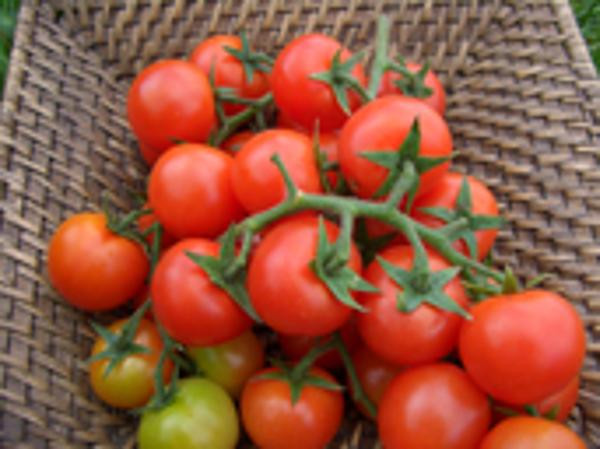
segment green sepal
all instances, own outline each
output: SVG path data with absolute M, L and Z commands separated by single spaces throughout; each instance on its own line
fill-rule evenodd
M 389 64 L 391 70 L 402 75 L 402 77 L 394 81 L 394 85 L 406 96 L 418 98 L 428 98 L 433 94 L 433 90 L 429 87 L 425 85 L 425 78 L 429 70 L 429 63 L 427 60 L 417 72 L 413 72 L 408 69 L 403 58 L 399 55 L 394 62 Z
M 258 72 L 269 73 L 274 61 L 266 54 L 259 52 L 252 52 L 245 32 L 241 31 L 240 36 L 242 44 L 241 50 L 227 46 L 223 47 L 226 51 L 237 59 L 242 63 L 246 80 L 249 84 L 253 81 L 254 72 Z
M 362 217 L 358 217 L 356 224 L 356 229 L 354 237 L 355 242 L 361 254 L 364 265 L 367 266 L 373 261 L 377 253 L 391 243 L 397 235 L 397 233 L 392 232 L 376 237 L 372 237 L 369 235 L 365 219 Z

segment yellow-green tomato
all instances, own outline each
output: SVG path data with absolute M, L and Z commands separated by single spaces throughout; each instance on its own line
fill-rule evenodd
M 264 365 L 264 350 L 260 341 L 253 332 L 248 331 L 235 338 L 217 346 L 203 347 L 188 347 L 188 352 L 201 372 L 208 378 L 222 386 L 234 397 L 238 398 L 247 380 Z
M 143 414 L 138 431 L 138 449 L 234 449 L 238 441 L 239 435 L 239 421 L 233 401 L 223 388 L 208 379 L 195 377 L 186 379 L 180 381 L 173 401 L 163 408 L 156 411 L 148 411 Z

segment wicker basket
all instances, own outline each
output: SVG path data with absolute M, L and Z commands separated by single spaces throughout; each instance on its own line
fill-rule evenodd
M 447 117 L 461 156 L 455 165 L 484 179 L 500 198 L 509 224 L 502 233 L 495 255 L 499 265 L 510 264 L 524 277 L 544 271 L 555 275 L 544 285 L 571 298 L 585 319 L 589 344 L 582 376 L 581 399 L 570 423 L 595 448 L 600 446 L 600 241 L 600 169 L 600 85 L 566 0 L 499 1 L 455 0 L 441 1 L 277 0 L 175 1 L 143 0 L 36 1 L 23 1 L 2 111 L 0 134 L 0 228 L 2 232 L 0 323 L 0 447 L 26 448 L 133 447 L 134 426 L 125 416 L 112 414 L 91 395 L 84 361 L 93 337 L 85 315 L 67 306 L 50 288 L 44 268 L 46 241 L 59 222 L 76 211 L 97 207 L 100 193 L 107 190 L 117 207 L 127 207 L 128 189 L 140 183 L 146 171 L 138 156 L 124 113 L 125 92 L 134 73 L 158 58 L 183 56 L 208 33 L 248 31 L 255 46 L 273 52 L 295 35 L 310 31 L 330 33 L 354 49 L 371 46 L 375 18 L 385 12 L 393 21 L 393 41 L 395 49 L 414 59 L 429 58 L 448 88 L 449 100 Z M 373 427 L 351 415 L 332 448 L 375 448 Z

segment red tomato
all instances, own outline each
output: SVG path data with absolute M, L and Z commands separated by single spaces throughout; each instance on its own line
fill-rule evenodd
M 494 297 L 478 304 L 471 309 L 473 319 L 463 323 L 459 341 L 460 356 L 468 373 L 478 385 L 495 399 L 512 404 L 522 404 L 533 403 L 554 393 L 565 386 L 579 372 L 585 353 L 585 335 L 581 320 L 573 306 L 560 296 L 552 292 L 540 290 L 534 290 L 514 294 Z
M 240 151 L 243 146 L 253 137 L 257 134 L 251 131 L 242 131 L 233 135 L 227 139 L 221 144 L 221 148 L 233 155 Z
M 292 335 L 321 336 L 332 332 L 339 328 L 350 318 L 352 310 L 337 300 L 324 283 L 317 276 L 310 267 L 310 262 L 315 258 L 318 239 L 318 218 L 303 216 L 296 220 L 289 220 L 273 228 L 259 244 L 249 264 L 247 285 L 251 301 L 256 311 L 265 322 L 277 332 Z M 357 273 L 361 273 L 361 263 L 358 251 L 352 244 L 349 267 Z M 325 229 L 330 242 L 334 241 L 339 232 L 337 226 L 330 222 L 325 221 Z
M 142 157 L 148 166 L 152 166 L 160 156 L 161 152 L 157 151 L 146 144 L 142 142 L 138 142 L 139 150 Z
M 524 416 L 508 418 L 489 432 L 481 444 L 480 449 L 586 449 L 585 443 L 571 430 L 562 424 L 544 419 Z
M 107 228 L 106 217 L 101 213 L 81 213 L 72 216 L 62 223 L 51 238 L 48 249 L 47 264 L 50 280 L 53 286 L 70 304 L 81 309 L 91 311 L 108 310 L 123 304 L 135 294 L 142 286 L 149 270 L 148 260 L 141 246 L 133 241 L 115 234 Z
M 341 392 L 328 390 L 311 385 L 304 386 L 298 401 L 292 405 L 290 385 L 282 380 L 256 378 L 262 374 L 276 372 L 275 367 L 260 372 L 248 381 L 243 391 L 240 405 L 243 425 L 253 442 L 262 449 L 322 449 L 332 440 L 341 423 L 344 403 Z M 334 382 L 334 378 L 324 371 L 314 367 L 309 374 Z
M 130 355 L 121 360 L 106 376 L 105 371 L 110 359 L 103 359 L 90 363 L 90 383 L 94 392 L 100 399 L 114 407 L 123 408 L 134 408 L 144 406 L 150 399 L 154 393 L 154 378 L 163 346 L 163 342 L 155 325 L 149 321 L 142 319 L 133 338 L 133 343 L 146 347 L 150 352 Z M 106 350 L 107 342 L 99 336 L 92 349 L 92 356 Z M 163 366 L 163 380 L 165 384 L 169 382 L 173 366 L 171 361 L 167 359 Z M 111 325 L 108 330 L 114 333 L 120 333 L 127 320 L 119 320 Z
M 377 99 L 368 104 L 355 113 L 343 127 L 338 143 L 339 159 L 342 171 L 352 190 L 359 196 L 365 198 L 372 197 L 387 177 L 389 170 L 362 157 L 361 153 L 379 151 L 395 152 L 405 140 L 412 126 L 414 119 L 418 119 L 421 137 L 419 151 L 419 157 L 449 157 L 452 152 L 452 138 L 447 125 L 442 117 L 422 102 L 416 99 L 392 95 Z M 422 174 L 417 195 L 424 193 L 432 188 L 449 167 L 449 163 L 444 163 Z
M 384 393 L 391 381 L 399 374 L 402 369 L 400 366 L 385 361 L 375 354 L 365 346 L 362 346 L 352 353 L 352 360 L 359 380 L 364 392 L 367 396 L 375 405 L 379 404 Z M 357 404 L 360 411 L 366 416 L 372 418 L 366 410 L 361 404 Z
M 332 38 L 321 34 L 308 34 L 299 37 L 290 42 L 279 54 L 272 69 L 271 84 L 276 105 L 286 116 L 307 130 L 312 130 L 318 120 L 321 131 L 330 131 L 341 127 L 348 118 L 346 114 L 339 105 L 331 87 L 322 81 L 311 79 L 310 76 L 330 69 L 335 54 L 341 49 L 340 56 L 342 63 L 352 56 L 347 49 L 342 49 L 341 44 Z M 353 111 L 360 106 L 360 98 L 356 93 L 347 90 L 349 108 Z M 351 73 L 364 87 L 366 83 L 361 64 L 356 64 Z
M 190 61 L 202 70 L 209 77 L 213 66 L 215 87 L 233 88 L 236 96 L 246 99 L 256 99 L 267 93 L 269 89 L 269 80 L 267 74 L 259 71 L 254 71 L 251 83 L 246 77 L 242 62 L 237 58 L 226 51 L 224 47 L 230 47 L 238 50 L 242 49 L 242 42 L 239 37 L 232 35 L 215 35 L 201 42 L 193 51 L 190 57 Z M 224 110 L 227 115 L 235 114 L 243 110 L 245 106 L 239 104 L 225 103 Z
M 150 289 L 148 285 L 144 284 L 138 292 L 132 299 L 132 307 L 136 310 L 146 303 L 146 301 L 151 300 L 150 293 Z M 149 308 L 144 315 L 144 318 L 150 321 L 154 321 L 154 316 L 152 312 L 151 308 Z
M 395 378 L 386 390 L 381 400 L 378 413 L 378 425 L 379 435 L 385 449 L 477 449 L 489 426 L 491 413 L 488 399 L 472 382 L 460 368 L 449 364 L 434 364 L 404 371 Z
M 234 160 L 232 178 L 233 188 L 240 202 L 247 211 L 254 213 L 271 207 L 282 201 L 286 195 L 284 180 L 277 166 L 270 159 L 275 154 L 279 155 L 287 170 L 299 189 L 306 192 L 315 193 L 321 192 L 320 180 L 310 138 L 296 131 L 279 129 L 263 131 L 248 141 L 236 155 Z
M 287 359 L 297 362 L 301 359 L 316 345 L 327 340 L 328 336 L 322 337 L 315 337 L 296 335 L 287 335 L 278 333 L 277 336 L 280 347 Z M 360 342 L 360 337 L 356 325 L 356 319 L 350 318 L 340 330 L 341 336 L 347 349 L 351 352 L 357 347 Z M 315 365 L 328 370 L 336 370 L 343 367 L 343 361 L 337 350 L 333 349 L 325 353 L 316 360 Z
M 309 134 L 311 130 L 307 130 L 297 123 L 292 120 L 281 111 L 277 115 L 277 128 L 283 128 L 295 130 L 304 133 Z
M 448 172 L 439 178 L 436 185 L 430 190 L 415 201 L 411 214 L 417 221 L 434 228 L 442 226 L 446 223 L 420 210 L 427 207 L 440 207 L 452 210 L 456 210 L 456 203 L 465 175 L 453 172 Z M 498 205 L 492 192 L 481 181 L 471 176 L 466 177 L 470 190 L 472 202 L 471 212 L 475 215 L 481 215 L 498 216 Z M 475 238 L 477 242 L 478 256 L 480 260 L 484 259 L 491 249 L 498 233 L 497 229 L 475 231 Z M 458 240 L 457 247 L 466 255 L 470 255 L 467 247 L 463 240 Z
M 151 291 L 154 316 L 174 339 L 184 344 L 198 346 L 207 346 L 219 344 L 236 337 L 251 327 L 252 321 L 245 313 L 229 296 L 226 292 L 211 282 L 205 271 L 193 262 L 186 253 L 190 252 L 214 257 L 218 255 L 219 245 L 212 241 L 201 239 L 185 239 L 171 247 L 161 258 L 155 270 L 151 284 Z
M 424 80 L 424 85 L 432 90 L 431 96 L 419 99 L 431 107 L 443 116 L 445 111 L 446 101 L 446 95 L 442 84 L 439 79 L 431 69 L 426 74 Z M 404 95 L 402 90 L 394 83 L 403 77 L 398 72 L 388 71 L 383 75 L 378 93 L 378 97 L 393 94 Z M 416 73 L 421 69 L 421 65 L 416 63 L 409 62 L 405 64 L 409 71 Z
M 151 213 L 144 215 L 139 218 L 137 222 L 138 228 L 141 232 L 145 232 L 158 220 L 153 211 Z M 175 243 L 176 239 L 171 235 L 163 228 L 161 236 L 160 245 L 161 249 L 165 249 Z M 154 233 L 150 232 L 146 237 L 146 240 L 150 246 L 153 244 L 154 237 Z M 143 205 L 143 209 L 150 209 L 150 205 L 147 203 Z
M 408 313 L 398 310 L 397 297 L 403 290 L 384 270 L 378 261 L 373 261 L 365 271 L 365 279 L 380 290 L 380 293 L 361 294 L 359 300 L 368 311 L 358 315 L 358 327 L 363 340 L 371 350 L 387 361 L 397 364 L 421 364 L 435 361 L 450 353 L 457 343 L 460 328 L 463 318 L 455 313 L 440 309 L 428 304 L 422 304 L 413 311 Z M 413 259 L 413 249 L 409 246 L 393 246 L 381 252 L 379 256 L 395 266 L 408 270 L 412 269 Z M 467 297 L 459 278 L 455 276 L 444 288 L 444 292 L 463 308 L 467 306 Z M 432 250 L 428 250 L 429 267 L 434 272 L 449 268 L 450 264 Z
M 158 152 L 164 151 L 173 145 L 176 140 L 188 142 L 201 142 L 206 139 L 216 123 L 212 90 L 205 74 L 191 63 L 177 60 L 163 60 L 146 67 L 135 79 L 129 91 L 127 99 L 127 110 L 129 122 L 136 137 L 146 146 Z
M 177 238 L 194 237 L 216 237 L 225 231 L 229 225 L 242 215 L 242 210 L 233 192 L 230 181 L 233 159 L 223 151 L 201 144 L 181 144 L 170 150 L 160 158 L 151 171 L 148 192 L 149 201 L 154 212 L 166 230 Z

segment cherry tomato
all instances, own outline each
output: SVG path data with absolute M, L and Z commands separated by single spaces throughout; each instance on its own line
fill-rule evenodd
M 120 362 L 105 376 L 105 370 L 110 362 L 107 358 L 92 362 L 90 366 L 90 382 L 93 390 L 98 397 L 113 407 L 126 408 L 132 408 L 141 407 L 147 403 L 154 393 L 154 378 L 163 345 L 160 335 L 154 324 L 147 320 L 141 319 L 132 343 L 146 347 L 151 352 L 131 354 Z M 91 355 L 95 355 L 107 349 L 107 343 L 103 338 L 99 337 L 94 344 Z M 165 383 L 169 382 L 173 366 L 170 360 L 166 360 L 163 366 L 163 378 Z M 128 320 L 118 320 L 107 329 L 113 333 L 119 333 Z
M 249 264 L 247 286 L 251 301 L 256 311 L 265 322 L 277 332 L 292 335 L 319 336 L 328 334 L 339 328 L 350 318 L 352 309 L 337 300 L 325 284 L 311 269 L 310 262 L 315 258 L 318 239 L 318 219 L 310 216 L 303 216 L 296 220 L 289 220 L 273 228 L 259 244 Z M 361 263 L 358 251 L 352 244 L 349 267 L 357 273 L 361 272 Z M 334 241 L 339 232 L 337 226 L 330 222 L 324 221 L 326 233 L 330 242 Z
M 142 142 L 138 142 L 139 151 L 146 164 L 151 167 L 156 161 L 160 156 L 161 152 L 154 149 L 147 145 Z
M 216 237 L 225 231 L 229 225 L 242 215 L 242 210 L 233 192 L 230 181 L 233 159 L 225 153 L 217 149 L 199 144 L 183 144 L 174 148 L 160 158 L 151 171 L 148 192 L 149 201 L 154 212 L 167 231 L 178 238 L 193 237 Z
M 203 347 L 189 347 L 188 352 L 203 375 L 221 386 L 231 395 L 237 398 L 241 393 L 243 387 L 247 380 L 264 365 L 264 350 L 262 344 L 253 332 L 248 331 L 235 338 L 215 346 Z
M 567 427 L 559 423 L 540 418 L 522 416 L 506 419 L 488 433 L 481 445 L 479 449 L 586 449 L 585 443 L 571 430 Z
M 320 337 L 316 337 L 296 335 L 287 335 L 278 333 L 277 336 L 280 347 L 287 359 L 296 362 L 303 358 L 314 346 L 327 340 L 328 336 Z M 356 325 L 356 320 L 352 316 L 343 326 L 339 331 L 346 347 L 351 352 L 356 348 L 360 342 L 360 337 Z M 343 367 L 343 362 L 337 350 L 333 349 L 323 354 L 315 361 L 315 365 L 325 369 L 333 371 Z
M 123 304 L 140 290 L 148 273 L 149 265 L 144 251 L 140 245 L 128 239 L 115 234 L 107 228 L 107 222 L 103 213 L 81 213 L 72 216 L 61 224 L 52 237 L 49 244 L 47 264 L 50 279 L 53 286 L 70 304 L 81 309 L 91 311 L 108 310 Z
M 248 141 L 235 156 L 233 165 L 232 178 L 233 188 L 240 202 L 247 211 L 254 213 L 271 207 L 282 201 L 286 195 L 286 190 L 283 178 L 280 171 L 271 159 L 274 154 L 278 154 L 297 187 L 303 191 L 313 193 L 321 192 L 321 186 L 311 141 L 307 136 L 292 130 L 275 129 L 261 132 Z
M 378 414 L 378 425 L 379 435 L 385 449 L 477 449 L 489 426 L 491 413 L 487 397 L 478 389 L 461 369 L 451 364 L 433 364 L 404 371 L 394 379 L 384 393 L 380 403 Z
M 146 301 L 151 300 L 150 293 L 150 289 L 148 284 L 144 284 L 136 295 L 132 299 L 132 305 L 135 310 L 144 305 Z M 149 308 L 144 315 L 144 318 L 150 321 L 154 322 L 154 316 L 152 312 L 151 308 Z
M 397 364 L 418 364 L 432 362 L 446 356 L 456 345 L 463 318 L 455 313 L 447 311 L 425 303 L 408 313 L 400 311 L 397 306 L 398 296 L 403 290 L 385 271 L 378 261 L 373 261 L 365 271 L 365 279 L 379 289 L 380 293 L 361 294 L 359 300 L 368 311 L 358 315 L 358 327 L 363 340 L 371 350 L 387 361 Z M 412 269 L 413 259 L 413 250 L 410 245 L 389 247 L 378 256 L 395 266 L 407 270 Z M 455 277 L 442 289 L 446 294 L 462 307 L 466 307 L 468 300 L 459 278 Z M 429 266 L 433 272 L 449 268 L 448 262 L 431 250 L 427 250 Z
M 565 386 L 579 372 L 585 353 L 585 336 L 581 320 L 573 306 L 558 294 L 542 290 L 533 290 L 510 295 L 496 296 L 478 304 L 471 309 L 473 320 L 463 322 L 459 340 L 460 356 L 468 373 L 478 385 L 495 399 L 512 404 L 522 404 L 533 403 L 554 393 Z
M 240 151 L 243 146 L 253 137 L 257 134 L 251 131 L 242 131 L 237 133 L 230 137 L 221 144 L 221 148 L 225 150 L 229 153 L 233 155 Z
M 430 97 L 418 98 L 431 107 L 443 116 L 445 112 L 446 100 L 446 95 L 442 84 L 439 79 L 432 70 L 428 70 L 424 78 L 424 85 L 432 90 Z M 402 90 L 394 83 L 403 77 L 398 72 L 388 71 L 382 77 L 380 88 L 378 92 L 378 96 L 382 96 L 394 94 L 404 95 Z M 423 67 L 418 63 L 407 62 L 406 67 L 409 71 L 416 73 Z
M 417 99 L 391 95 L 377 99 L 363 107 L 353 115 L 343 127 L 338 143 L 338 152 L 341 169 L 352 190 L 360 197 L 367 198 L 374 195 L 387 177 L 389 169 L 374 163 L 360 155 L 364 152 L 397 151 L 407 136 L 416 118 L 420 126 L 420 137 L 419 156 L 429 158 L 436 157 L 450 157 L 452 150 L 452 138 L 445 120 L 432 109 Z M 431 189 L 448 169 L 449 163 L 443 163 L 423 173 L 420 178 L 420 184 L 417 196 Z
M 392 364 L 382 359 L 363 345 L 352 353 L 352 360 L 359 380 L 364 392 L 367 396 L 375 405 L 379 405 L 382 396 L 392 380 L 401 372 L 402 368 L 398 365 Z M 357 403 L 358 409 L 367 417 L 372 418 L 362 404 Z M 349 388 L 352 390 L 351 383 Z
M 295 130 L 307 134 L 308 134 L 312 131 L 304 128 L 302 126 L 295 122 L 284 113 L 281 110 L 277 115 L 277 128 L 283 128 Z
M 238 336 L 250 328 L 252 321 L 224 290 L 213 284 L 206 273 L 188 257 L 187 252 L 214 257 L 218 255 L 219 245 L 212 241 L 201 239 L 186 239 L 172 246 L 161 258 L 155 270 L 151 284 L 151 293 L 155 318 L 160 322 L 174 339 L 184 344 L 198 346 L 210 346 L 222 343 Z
M 230 47 L 239 51 L 242 47 L 242 42 L 239 37 L 232 35 L 215 35 L 201 42 L 193 51 L 190 57 L 190 61 L 202 70 L 208 76 L 212 75 L 210 70 L 214 70 L 214 80 L 215 86 L 233 89 L 235 96 L 246 99 L 255 99 L 261 97 L 269 91 L 269 80 L 267 74 L 259 71 L 254 71 L 251 82 L 246 77 L 242 62 L 236 57 L 226 51 L 224 47 Z M 235 114 L 243 110 L 246 106 L 230 103 L 224 103 L 224 110 L 227 115 Z
M 135 79 L 129 91 L 127 99 L 127 111 L 129 122 L 136 137 L 147 147 L 161 153 L 172 146 L 176 140 L 188 142 L 203 142 L 216 124 L 213 94 L 206 75 L 194 65 L 188 62 L 176 60 L 163 60 L 146 67 Z
M 290 387 L 287 382 L 275 379 L 261 379 L 255 376 L 248 381 L 242 393 L 241 404 L 241 412 L 243 425 L 253 442 L 262 449 L 322 449 L 332 440 L 340 425 L 343 413 L 343 395 L 338 391 L 332 391 L 311 385 L 304 386 L 297 402 L 292 404 Z M 334 377 L 315 367 L 310 374 L 335 383 Z M 256 376 L 276 372 L 275 367 L 259 372 Z
M 279 54 L 273 67 L 271 78 L 271 84 L 276 105 L 289 118 L 308 130 L 313 130 L 317 120 L 322 131 L 330 131 L 341 127 L 349 117 L 341 108 L 331 87 L 322 81 L 311 79 L 311 75 L 327 71 L 331 68 L 333 58 L 337 52 L 341 50 L 340 57 L 342 63 L 352 56 L 348 50 L 342 48 L 341 44 L 332 38 L 321 34 L 308 34 L 299 37 L 290 42 Z M 360 105 L 360 98 L 355 92 L 347 90 L 349 108 L 353 111 Z M 366 83 L 361 64 L 356 64 L 351 73 L 363 87 Z
M 439 178 L 436 185 L 430 190 L 415 201 L 411 214 L 416 220 L 430 227 L 439 227 L 447 223 L 430 215 L 421 210 L 423 208 L 438 207 L 455 210 L 457 201 L 465 176 L 454 172 L 447 172 Z M 466 176 L 471 196 L 472 208 L 469 212 L 476 215 L 498 216 L 498 205 L 492 192 L 479 180 L 471 176 Z M 475 238 L 477 243 L 478 257 L 481 260 L 485 258 L 491 249 L 498 233 L 497 229 L 475 231 Z M 466 255 L 470 255 L 468 249 L 463 240 L 459 240 L 456 247 Z
M 147 231 L 155 224 L 158 220 L 154 212 L 141 216 L 138 220 L 137 223 L 139 231 L 143 233 Z M 176 239 L 166 231 L 167 230 L 162 229 L 160 244 L 161 249 L 165 249 L 167 248 L 176 242 Z M 152 245 L 154 240 L 154 232 L 149 232 L 145 239 L 149 245 Z M 147 203 L 143 205 L 143 209 L 150 209 L 150 205 Z
M 143 414 L 138 431 L 137 440 L 139 449 L 234 449 L 239 439 L 239 423 L 234 403 L 227 393 L 219 386 L 208 379 L 200 378 L 190 378 L 179 381 L 174 400 L 164 407 L 156 411 L 147 411 Z

